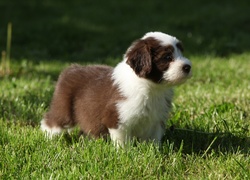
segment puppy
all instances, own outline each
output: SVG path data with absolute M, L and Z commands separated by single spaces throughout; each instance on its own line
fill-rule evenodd
M 149 32 L 140 39 L 134 42 L 127 50 L 122 61 L 114 68 L 102 65 L 95 65 L 87 66 L 73 65 L 62 72 L 58 80 L 50 107 L 49 111 L 45 114 L 44 118 L 41 122 L 41 129 L 51 136 L 62 132 L 62 130 L 72 128 L 78 124 L 83 134 L 96 138 L 109 136 L 116 145 L 123 147 L 131 138 L 136 138 L 143 141 L 153 141 L 159 144 L 165 132 L 165 123 L 171 108 L 173 93 L 172 87 L 181 84 L 191 77 L 191 62 L 182 55 L 183 49 L 181 42 L 174 37 L 160 32 Z

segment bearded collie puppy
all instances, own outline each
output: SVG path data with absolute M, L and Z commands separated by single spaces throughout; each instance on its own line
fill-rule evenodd
M 72 128 L 78 125 L 83 134 L 96 138 L 109 136 L 116 145 L 123 147 L 130 139 L 135 138 L 142 141 L 153 141 L 159 144 L 165 132 L 165 124 L 171 109 L 171 105 L 173 94 L 172 87 L 183 83 L 191 76 L 191 62 L 182 55 L 183 49 L 181 42 L 175 37 L 159 32 L 149 32 L 140 39 L 133 42 L 126 52 L 122 60 L 115 68 L 102 65 L 93 65 L 87 66 L 73 65 L 62 72 L 58 80 L 50 107 L 49 111 L 44 115 L 44 119 L 41 122 L 41 128 L 46 134 L 50 136 L 61 133 L 63 130 Z

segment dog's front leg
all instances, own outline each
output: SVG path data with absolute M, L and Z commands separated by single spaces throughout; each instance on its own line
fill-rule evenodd
M 126 144 L 128 143 L 130 139 L 130 134 L 129 136 L 128 132 L 118 128 L 119 129 L 109 129 L 109 131 L 111 139 L 114 143 L 117 148 L 125 148 Z
M 165 123 L 161 121 L 155 124 L 155 125 L 151 127 L 150 136 L 149 140 L 155 142 L 153 143 L 157 145 L 158 146 L 162 145 L 161 144 L 161 141 L 165 133 Z

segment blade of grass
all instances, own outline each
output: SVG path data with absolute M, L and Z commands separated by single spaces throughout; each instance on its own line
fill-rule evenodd
M 3 75 L 5 74 L 6 62 L 6 52 L 4 51 L 2 51 L 1 58 L 1 63 L 0 70 L 0 74 L 4 74 Z
M 12 32 L 12 23 L 9 22 L 7 28 L 7 38 L 6 53 L 6 70 L 8 74 L 10 71 L 10 60 L 11 48 Z
M 249 178 L 250 172 L 249 170 L 244 167 L 244 165 L 243 165 L 235 158 L 233 158 L 235 161 L 241 168 L 245 173 L 244 176 L 245 174 L 245 178 Z
M 217 139 L 217 135 L 210 144 L 201 157 L 201 158 L 205 158 L 204 157 L 208 152 L 209 151 L 216 140 Z

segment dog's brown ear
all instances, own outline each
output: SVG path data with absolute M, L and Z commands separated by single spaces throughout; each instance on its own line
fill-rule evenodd
M 139 77 L 146 77 L 146 75 L 150 73 L 152 68 L 151 65 L 151 58 L 150 49 L 147 45 L 144 40 L 139 40 L 135 42 L 134 42 L 131 47 L 127 51 L 125 56 L 127 59 L 126 63 L 130 66 Z

